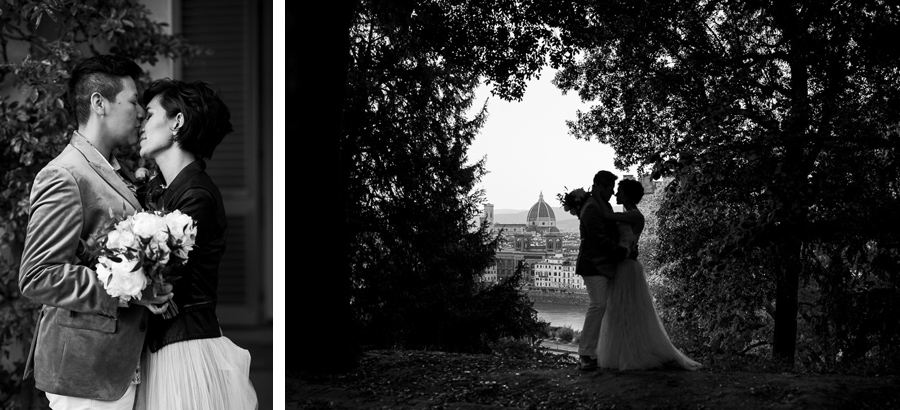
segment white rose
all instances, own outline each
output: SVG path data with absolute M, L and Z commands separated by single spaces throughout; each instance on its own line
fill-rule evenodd
M 182 245 L 190 250 L 190 249 L 196 242 L 195 243 L 196 234 L 197 230 L 196 227 L 192 227 L 190 231 L 186 232 L 186 233 L 182 241 Z
M 168 238 L 167 226 L 163 218 L 154 214 L 145 212 L 141 212 L 133 215 L 131 219 L 132 221 L 134 234 L 142 238 L 151 238 L 164 241 Z
M 123 250 L 126 248 L 135 246 L 135 238 L 133 234 L 129 231 L 124 231 L 116 230 L 109 233 L 107 237 L 106 247 L 112 250 L 116 250 L 118 249 Z
M 156 262 L 161 265 L 165 265 L 168 263 L 170 256 L 169 256 L 171 252 L 166 242 L 158 242 L 154 241 L 148 245 L 149 253 L 149 257 Z
M 143 167 L 140 167 L 136 169 L 134 173 L 135 177 L 138 181 L 143 181 L 149 178 L 150 174 L 150 173 L 148 169 Z
M 196 234 L 196 227 L 192 227 L 189 231 L 187 231 L 182 239 L 181 246 L 187 248 L 188 252 L 195 245 L 196 241 L 195 242 Z
M 95 268 L 95 272 L 105 288 L 109 277 L 112 273 L 111 268 L 107 265 L 113 262 L 103 256 L 98 257 L 98 262 Z
M 126 218 L 126 219 L 119 222 L 115 225 L 115 229 L 119 231 L 126 231 L 131 232 L 133 227 L 132 218 Z
M 167 214 L 166 214 L 164 218 L 171 234 L 174 239 L 179 240 L 187 236 L 189 236 L 192 231 L 195 231 L 193 219 L 188 215 L 183 213 L 178 210 L 175 210 Z
M 121 232 L 116 230 L 110 232 L 107 236 L 106 243 L 106 248 L 112 250 L 119 249 L 120 245 L 120 240 Z
M 141 298 L 141 291 L 150 283 L 145 275 L 142 268 L 134 270 L 139 260 L 130 260 L 126 259 L 120 255 L 122 262 L 117 262 L 102 256 L 98 258 L 98 263 L 95 270 L 104 287 L 109 295 L 120 298 L 127 301 L 133 298 Z

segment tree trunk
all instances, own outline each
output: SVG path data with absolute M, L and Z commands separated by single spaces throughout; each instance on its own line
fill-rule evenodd
M 776 286 L 776 307 L 774 321 L 773 350 L 773 357 L 791 365 L 795 355 L 797 332 L 798 295 L 799 289 L 800 265 L 800 247 L 798 242 L 792 241 L 782 245 L 780 261 L 780 272 Z
M 787 62 L 790 67 L 790 107 L 788 115 L 783 124 L 785 151 L 780 175 L 776 175 L 778 203 L 784 212 L 781 229 L 782 241 L 779 245 L 777 262 L 779 273 L 776 285 L 776 307 L 773 340 L 773 357 L 792 366 L 796 348 L 799 281 L 801 262 L 801 244 L 799 228 L 806 212 L 800 211 L 805 201 L 800 188 L 806 184 L 807 173 L 803 172 L 803 149 L 810 122 L 809 79 L 809 68 L 808 55 L 810 51 L 807 29 L 808 23 L 799 18 L 793 4 L 786 2 L 774 2 L 773 16 L 788 46 Z
M 298 2 L 287 2 L 286 7 L 286 39 L 309 39 L 286 49 L 286 102 L 297 104 L 297 108 L 287 111 L 285 120 L 286 136 L 298 150 L 286 152 L 287 176 L 293 175 L 291 167 L 305 163 L 313 169 L 288 182 L 287 192 L 296 191 L 315 203 L 325 202 L 328 214 L 321 217 L 301 216 L 305 225 L 301 231 L 285 232 L 289 235 L 316 235 L 312 238 L 323 249 L 313 256 L 286 251 L 287 277 L 299 283 L 285 289 L 285 364 L 288 371 L 331 373 L 349 371 L 358 364 L 358 338 L 352 333 L 352 313 L 350 303 L 350 289 L 349 240 L 346 234 L 348 182 L 341 151 L 342 123 L 349 59 L 350 42 L 349 31 L 358 1 L 331 3 L 323 10 Z M 298 121 L 294 115 L 305 111 L 314 107 L 307 121 Z M 300 27 L 309 27 L 312 32 L 303 36 L 290 34 Z M 314 70 L 300 75 L 301 67 Z M 288 206 L 288 211 L 297 211 Z M 292 245 L 300 242 L 288 241 Z M 285 218 L 291 219 L 291 212 Z

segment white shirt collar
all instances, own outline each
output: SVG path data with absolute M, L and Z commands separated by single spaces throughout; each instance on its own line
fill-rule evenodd
M 76 130 L 74 133 L 80 136 L 85 139 L 88 143 L 98 154 L 102 158 L 103 158 L 105 163 L 107 163 L 113 171 L 118 172 L 121 167 L 115 156 L 111 154 L 112 162 L 108 161 L 90 142 L 90 141 Z

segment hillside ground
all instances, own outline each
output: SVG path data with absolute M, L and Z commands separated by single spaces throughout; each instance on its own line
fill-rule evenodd
M 789 372 L 726 370 L 718 363 L 694 372 L 679 370 L 617 371 L 606 370 L 583 372 L 577 369 L 574 355 L 567 353 L 553 353 L 543 349 L 527 352 L 515 348 L 493 354 L 467 354 L 432 351 L 382 350 L 365 352 L 356 370 L 341 374 L 321 374 L 287 373 L 286 378 L 286 409 L 591 409 L 862 409 L 900 409 L 900 377 L 893 375 L 802 374 Z

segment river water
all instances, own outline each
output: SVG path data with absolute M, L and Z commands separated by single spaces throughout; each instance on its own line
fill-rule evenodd
M 556 326 L 563 327 L 568 326 L 575 330 L 581 331 L 583 325 L 585 312 L 588 306 L 582 305 L 557 303 L 539 302 L 534 302 L 533 307 L 537 312 L 538 319 L 549 322 L 551 326 Z

